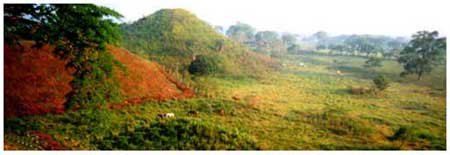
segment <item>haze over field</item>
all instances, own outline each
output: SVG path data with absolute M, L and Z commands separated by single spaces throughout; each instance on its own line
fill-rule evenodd
M 173 0 L 169 1 L 163 0 L 157 0 L 148 2 L 134 3 L 130 3 L 126 1 L 120 1 L 112 3 L 102 2 L 97 4 L 112 8 L 124 15 L 123 22 L 133 22 L 158 10 L 164 8 L 182 8 L 192 12 L 202 19 L 213 25 L 218 25 L 227 28 L 239 21 L 246 23 L 253 26 L 258 30 L 275 30 L 281 32 L 289 32 L 301 34 L 311 34 L 318 31 L 326 31 L 333 35 L 346 34 L 365 34 L 386 35 L 407 37 L 419 30 L 437 30 L 442 34 L 447 34 L 446 15 L 450 13 L 447 8 L 447 1 L 443 0 L 411 1 L 402 1 L 380 0 L 375 1 L 345 0 L 335 1 L 331 0 L 297 1 L 280 0 L 260 1 L 256 3 L 253 1 L 229 0 L 212 1 L 200 0 Z

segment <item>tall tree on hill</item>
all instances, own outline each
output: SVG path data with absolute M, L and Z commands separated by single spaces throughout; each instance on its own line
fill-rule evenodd
M 54 52 L 59 56 L 69 60 L 68 66 L 77 69 L 74 74 L 75 78 L 71 83 L 74 90 L 69 95 L 69 101 L 66 105 L 69 107 L 76 104 L 85 105 L 103 103 L 116 99 L 120 94 L 117 89 L 118 86 L 113 77 L 114 66 L 118 64 L 106 50 L 107 43 L 116 43 L 120 37 L 120 31 L 118 25 L 111 20 L 121 18 L 120 14 L 106 7 L 101 7 L 89 4 L 6 4 L 4 17 L 5 21 L 5 39 L 9 43 L 16 44 L 20 44 L 20 40 L 31 40 L 35 41 L 34 47 L 40 48 L 45 44 L 50 44 L 55 46 Z
M 401 76 L 411 74 L 417 74 L 419 80 L 421 80 L 422 76 L 427 73 L 431 72 L 433 67 L 441 62 L 446 50 L 446 37 L 439 38 L 439 33 L 436 31 L 431 32 L 425 31 L 420 31 L 412 36 L 412 39 L 407 45 L 400 53 L 400 58 L 399 56 L 398 62 L 402 64 L 405 70 L 401 74 Z

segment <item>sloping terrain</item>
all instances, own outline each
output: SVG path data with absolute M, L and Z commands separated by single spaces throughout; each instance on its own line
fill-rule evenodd
M 182 98 L 188 97 L 192 97 L 194 94 L 192 90 L 180 82 L 175 79 L 169 74 L 166 72 L 162 66 L 154 62 L 149 61 L 139 57 L 130 52 L 125 49 L 112 46 L 109 46 L 108 49 L 116 59 L 126 66 L 126 70 L 117 69 L 118 72 L 116 76 L 120 82 L 121 93 L 125 98 L 125 103 L 128 104 L 130 103 L 135 104 L 139 103 L 143 100 L 153 99 L 158 101 L 162 100 Z
M 4 49 L 5 53 L 5 65 L 4 69 L 5 83 L 5 117 L 24 115 L 31 115 L 49 113 L 60 113 L 64 112 L 64 104 L 67 100 L 66 96 L 72 89 L 69 82 L 74 78 L 72 75 L 75 70 L 65 67 L 67 62 L 58 58 L 53 55 L 51 46 L 47 45 L 40 49 L 30 48 L 31 43 L 24 43 L 23 50 L 6 45 Z M 122 63 L 125 67 L 125 71 L 118 69 L 116 76 L 120 83 L 121 92 L 124 97 L 123 103 L 116 103 L 113 105 L 123 105 L 140 103 L 143 100 L 163 100 L 179 98 L 190 97 L 194 95 L 190 89 L 173 78 L 159 65 L 155 63 L 147 61 L 132 54 L 125 49 L 109 46 L 108 49 L 118 61 Z
M 225 72 L 227 75 L 234 74 L 263 73 L 273 69 L 278 64 L 268 57 L 254 53 L 244 46 L 232 41 L 216 31 L 212 26 L 198 18 L 193 14 L 188 11 L 181 9 L 162 9 L 131 24 L 123 24 L 122 29 L 123 33 L 122 46 L 135 52 L 139 55 L 156 61 L 170 69 L 176 71 L 186 71 L 187 66 L 199 55 L 205 55 L 220 56 L 224 58 Z

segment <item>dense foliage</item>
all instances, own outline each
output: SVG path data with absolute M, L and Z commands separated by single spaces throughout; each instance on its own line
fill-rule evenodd
M 214 74 L 221 73 L 224 71 L 223 66 L 223 58 L 218 56 L 212 56 L 198 55 L 195 60 L 191 62 L 188 69 L 191 74 L 202 75 L 209 75 Z
M 390 81 L 383 75 L 379 75 L 373 79 L 373 81 L 375 85 L 378 90 L 382 91 L 389 87 L 390 83 Z
M 73 68 L 65 68 L 66 61 L 58 58 L 51 52 L 51 48 L 48 44 L 39 49 L 31 48 L 31 43 L 26 42 L 22 42 L 22 48 L 17 49 L 5 43 L 4 52 L 4 81 L 4 106 L 5 110 L 4 113 L 6 117 L 52 113 L 60 113 L 64 112 L 64 105 L 66 101 L 65 97 L 72 89 L 70 82 L 75 77 L 71 76 L 74 72 Z
M 66 106 L 70 107 L 76 104 L 85 105 L 96 103 L 105 103 L 112 100 L 117 100 L 119 96 L 118 87 L 113 76 L 114 67 L 117 63 L 106 50 L 106 44 L 116 42 L 120 35 L 118 25 L 111 20 L 122 16 L 120 14 L 106 7 L 101 7 L 90 4 L 75 4 L 71 5 L 47 4 L 35 4 L 25 5 L 7 4 L 5 7 L 5 33 L 7 42 L 15 45 L 20 44 L 20 39 L 30 39 L 35 41 L 35 47 L 41 47 L 45 44 L 51 44 L 56 46 L 54 52 L 59 56 L 69 60 L 67 66 L 75 68 L 75 78 L 72 82 L 73 91 L 69 95 L 69 100 Z
M 446 45 L 446 37 L 439 38 L 439 33 L 436 31 L 431 32 L 425 31 L 420 31 L 415 34 L 411 37 L 413 38 L 403 50 L 400 54 L 398 61 L 399 63 L 403 64 L 404 72 L 401 73 L 401 75 L 413 74 L 417 74 L 419 80 L 422 78 L 423 74 L 430 73 L 434 66 L 438 64 L 442 63 L 445 57 Z

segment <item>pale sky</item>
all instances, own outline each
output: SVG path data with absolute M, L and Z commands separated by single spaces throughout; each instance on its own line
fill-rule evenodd
M 261 0 L 257 1 L 231 0 L 149 0 L 143 1 L 121 0 L 120 1 L 98 2 L 96 4 L 110 7 L 124 15 L 124 22 L 135 21 L 156 11 L 163 8 L 183 8 L 195 14 L 201 19 L 213 25 L 220 25 L 225 28 L 239 21 L 249 24 L 258 30 L 274 30 L 280 32 L 291 32 L 301 34 L 310 34 L 322 30 L 335 35 L 340 34 L 376 34 L 396 36 L 408 36 L 420 30 L 437 30 L 442 34 L 447 34 L 450 27 L 449 23 L 450 10 L 446 7 L 450 6 L 448 0 L 334 0 L 310 0 L 306 1 L 292 0 Z

